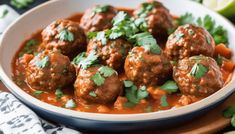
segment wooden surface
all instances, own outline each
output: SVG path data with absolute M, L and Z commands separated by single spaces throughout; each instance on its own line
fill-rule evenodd
M 201 134 L 214 133 L 224 128 L 230 124 L 230 120 L 228 119 L 223 118 L 222 113 L 224 109 L 230 105 L 235 104 L 235 94 L 229 98 L 222 104 L 217 107 L 209 112 L 198 118 L 188 123 L 181 125 L 181 127 L 172 128 L 165 130 L 158 130 L 157 133 L 164 134 L 173 134 L 171 133 L 178 134 L 178 133 L 185 134 Z M 8 91 L 6 87 L 0 81 L 0 90 L 4 91 Z

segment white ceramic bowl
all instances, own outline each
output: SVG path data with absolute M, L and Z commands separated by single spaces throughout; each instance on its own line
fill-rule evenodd
M 53 21 L 60 18 L 65 18 L 79 12 L 81 12 L 95 4 L 109 4 L 120 7 L 134 8 L 144 0 L 69 0 L 52 0 L 33 9 L 24 14 L 6 30 L 0 44 L 0 73 L 2 80 L 12 93 L 35 111 L 42 116 L 51 120 L 82 129 L 91 130 L 105 130 L 109 131 L 116 130 L 127 130 L 140 129 L 166 125 L 170 125 L 188 120 L 212 108 L 221 102 L 230 95 L 234 90 L 235 75 L 233 75 L 231 82 L 214 94 L 202 100 L 187 106 L 169 110 L 149 113 L 137 114 L 125 114 L 121 115 L 78 112 L 54 106 L 40 101 L 32 97 L 19 88 L 12 80 L 11 76 L 12 76 L 11 62 L 14 55 L 19 48 L 21 43 L 33 33 L 45 27 Z M 230 42 L 229 46 L 235 54 L 235 30 L 232 24 L 224 18 L 216 13 L 196 3 L 186 0 L 163 0 L 162 3 L 175 15 L 180 15 L 190 11 L 195 16 L 204 16 L 208 14 L 217 22 L 215 23 L 222 25 L 228 32 L 229 42 Z

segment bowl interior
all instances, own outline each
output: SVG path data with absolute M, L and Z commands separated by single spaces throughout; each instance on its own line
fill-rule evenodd
M 29 38 L 31 34 L 45 27 L 53 21 L 62 18 L 66 18 L 76 13 L 81 12 L 90 7 L 96 4 L 110 4 L 117 7 L 136 8 L 144 0 L 129 0 L 131 1 L 123 0 L 114 1 L 108 0 L 53 0 L 46 3 L 31 10 L 22 16 L 14 23 L 9 27 L 3 35 L 0 45 L 0 74 L 4 82 L 8 87 L 16 96 L 20 96 L 26 100 L 32 100 L 31 104 L 37 105 L 48 110 L 55 112 L 59 112 L 69 116 L 94 119 L 101 120 L 111 120 L 115 121 L 120 120 L 120 121 L 131 120 L 142 120 L 162 118 L 168 118 L 172 116 L 176 116 L 180 115 L 200 109 L 219 101 L 226 97 L 233 92 L 234 86 L 231 84 L 235 82 L 235 76 L 233 75 L 232 81 L 222 89 L 214 94 L 200 101 L 190 105 L 180 108 L 157 112 L 151 113 L 140 114 L 122 115 L 113 115 L 90 113 L 85 113 L 68 110 L 53 106 L 40 101 L 23 92 L 19 87 L 15 85 L 11 78 L 12 74 L 11 65 L 12 60 L 16 52 L 19 48 L 21 44 L 25 39 Z M 215 20 L 217 24 L 222 25 L 228 32 L 229 42 L 229 46 L 235 54 L 235 45 L 232 44 L 235 42 L 235 30 L 231 23 L 219 15 L 212 11 L 196 3 L 186 0 L 181 0 L 180 2 L 177 0 L 165 0 L 161 1 L 170 11 L 174 15 L 180 15 L 188 12 L 192 13 L 195 17 L 202 16 L 208 14 Z M 126 117 L 130 117 L 131 116 L 136 117 L 127 119 Z M 232 60 L 235 61 L 234 56 L 233 56 Z M 116 116 L 120 117 L 117 120 Z

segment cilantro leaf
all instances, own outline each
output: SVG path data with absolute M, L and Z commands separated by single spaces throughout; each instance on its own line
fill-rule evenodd
M 150 3 L 151 2 L 148 2 L 142 3 L 141 7 L 137 13 L 137 14 L 139 17 L 143 17 L 147 16 L 147 15 L 154 7 L 157 3 L 154 1 Z
M 58 35 L 58 38 L 63 41 L 67 41 L 71 42 L 74 41 L 74 34 L 71 32 L 66 28 L 65 28 L 61 30 Z
M 208 72 L 208 68 L 205 66 L 199 63 L 195 63 L 190 72 L 190 75 L 198 79 L 202 77 Z
M 154 111 L 153 110 L 152 106 L 149 106 L 143 110 L 147 113 Z
M 135 84 L 131 81 L 125 80 L 123 82 L 125 87 L 130 87 L 134 85 Z
M 160 102 L 160 103 L 162 107 L 168 107 L 169 105 L 167 100 L 167 96 L 165 95 L 161 97 Z
M 196 23 L 194 22 L 195 20 L 194 16 L 190 13 L 186 13 L 183 15 L 176 21 L 178 25 L 192 24 Z
M 148 29 L 148 25 L 145 19 L 143 18 L 137 18 L 134 22 L 136 26 L 140 29 L 140 31 L 146 32 Z
M 178 87 L 175 81 L 172 81 L 170 80 L 166 82 L 159 88 L 166 91 L 170 93 L 173 93 L 178 91 Z
M 143 87 L 140 87 L 137 93 L 137 98 L 141 100 L 142 99 L 146 98 L 149 94 L 147 90 L 146 86 L 141 86 Z
M 184 37 L 184 34 L 182 33 L 177 33 L 176 35 L 175 33 L 176 41 L 177 42 Z
M 90 91 L 92 92 L 89 92 L 89 95 L 93 97 L 96 97 L 97 95 L 94 91 Z
M 137 104 L 139 103 L 139 99 L 137 97 L 137 90 L 138 90 L 136 86 L 134 84 L 132 87 L 125 90 L 126 91 L 126 95 L 125 93 L 127 100 L 128 98 L 128 101 L 132 103 Z
M 46 56 L 44 58 L 40 60 L 35 63 L 36 67 L 41 68 L 47 67 L 49 64 L 49 58 L 50 57 Z
M 61 89 L 56 89 L 55 94 L 58 99 L 59 99 L 64 96 L 63 91 L 62 93 Z
M 98 71 L 96 74 L 91 77 L 91 81 L 92 79 L 94 83 L 98 86 L 100 86 L 104 84 L 105 80 L 105 79 Z
M 5 18 L 7 15 L 9 11 L 6 9 L 4 9 L 1 16 L 0 15 L 0 19 Z
M 97 36 L 97 32 L 89 32 L 85 35 L 87 35 L 88 39 L 91 39 L 96 37 Z
M 28 40 L 23 49 L 19 54 L 19 57 L 22 57 L 24 53 L 25 54 L 32 54 L 33 53 L 33 49 L 37 44 L 38 46 L 38 41 L 34 39 L 29 39 L 31 40 Z
M 121 12 L 118 12 L 116 16 L 113 18 L 112 22 L 114 26 L 116 26 L 120 24 L 124 21 L 129 20 L 130 17 L 127 15 L 128 14 L 123 11 L 119 11 Z
M 222 65 L 223 63 L 223 61 L 228 61 L 228 59 L 220 55 L 218 55 L 216 59 L 216 61 L 218 65 Z
M 33 93 L 33 95 L 37 97 L 41 94 L 43 93 L 43 91 L 37 90 L 36 89 Z
M 87 57 L 83 59 L 82 57 L 81 60 L 79 64 L 79 65 L 82 69 L 86 69 L 97 62 L 98 58 L 98 56 L 97 56 L 95 51 L 92 51 Z
M 113 75 L 116 71 L 111 68 L 106 66 L 103 66 L 99 68 L 99 70 L 100 74 L 101 74 L 105 77 L 109 77 Z
M 79 54 L 73 59 L 72 63 L 75 65 L 79 65 L 81 61 L 85 59 L 86 57 L 86 52 L 83 52 Z
M 108 5 L 96 5 L 92 12 L 93 12 L 93 14 L 105 12 L 107 12 L 110 6 Z
M 76 106 L 76 104 L 74 100 L 72 99 L 71 99 L 67 101 L 65 105 L 65 108 L 75 108 Z
M 96 40 L 101 41 L 101 42 L 104 46 L 107 42 L 107 39 L 104 31 L 100 32 L 98 32 L 96 38 Z

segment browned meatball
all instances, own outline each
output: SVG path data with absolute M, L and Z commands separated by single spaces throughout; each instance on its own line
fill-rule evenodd
M 122 89 L 122 84 L 118 77 L 117 73 L 115 72 L 110 76 L 106 77 L 105 78 L 101 72 L 99 72 L 102 67 L 106 67 L 104 66 L 93 66 L 95 67 L 91 67 L 85 70 L 81 69 L 78 74 L 77 78 L 74 84 L 75 91 L 75 95 L 77 99 L 78 100 L 87 103 L 102 103 L 100 104 L 108 103 L 114 101 L 117 96 L 121 93 Z M 102 77 L 104 81 L 101 81 L 101 83 L 94 82 L 98 79 L 97 73 L 100 77 L 98 78 Z
M 214 39 L 213 38 L 204 28 L 200 27 L 191 24 L 187 24 L 177 28 L 177 29 L 174 33 L 170 35 L 166 44 L 165 52 L 168 57 L 169 58 L 173 60 L 183 59 L 183 58 L 192 56 L 202 54 L 206 56 L 213 56 L 215 45 Z
M 81 19 L 80 24 L 80 25 L 84 30 L 86 32 L 102 31 L 106 29 L 108 29 L 112 27 L 112 20 L 116 14 L 117 12 L 117 10 L 113 7 L 109 5 L 97 5 L 93 7 L 86 10 Z
M 169 78 L 172 72 L 172 67 L 169 61 L 163 53 L 159 54 L 161 55 L 150 53 L 152 52 L 148 52 L 142 47 L 134 47 L 130 53 L 127 57 L 125 61 L 125 65 L 124 67 L 126 75 L 128 79 L 133 81 L 138 85 L 143 85 L 141 84 L 148 85 L 157 85 L 161 84 L 165 80 Z
M 96 55 L 98 56 L 101 63 L 105 65 L 107 65 L 112 68 L 117 69 L 121 68 L 123 66 L 125 59 L 128 54 L 128 53 L 132 47 L 132 46 L 130 43 L 123 39 L 119 38 L 119 39 L 112 40 L 108 40 L 106 44 L 105 45 L 100 42 L 102 41 L 98 41 L 94 39 L 90 41 L 87 47 L 87 52 L 88 54 L 92 52 L 94 50 L 96 51 Z
M 215 60 L 212 58 L 204 56 L 200 55 L 202 56 L 194 56 L 192 57 L 179 60 L 178 65 L 174 67 L 173 74 L 174 79 L 177 83 L 181 92 L 184 94 L 188 95 L 201 96 L 207 96 L 215 92 L 221 88 L 222 88 L 224 83 L 223 80 L 222 74 Z
M 146 20 L 147 24 L 148 31 L 159 41 L 164 41 L 167 39 L 168 35 L 168 30 L 170 30 L 174 29 L 175 26 L 174 25 L 172 16 L 170 14 L 168 9 L 162 5 L 162 3 L 155 1 L 149 1 L 151 2 L 146 2 L 141 4 L 134 12 L 135 19 L 136 18 L 143 18 Z
M 44 51 L 33 58 L 29 63 L 26 69 L 26 80 L 29 86 L 34 89 L 37 90 L 49 91 L 64 87 L 65 86 L 72 83 L 75 79 L 76 75 L 74 67 L 70 62 L 69 58 L 57 52 L 54 52 Z
M 58 20 L 53 22 L 42 31 L 42 36 L 43 42 L 41 46 L 42 49 L 54 50 L 58 50 L 63 54 L 67 56 L 71 57 L 75 55 L 80 52 L 84 51 L 86 48 L 86 37 L 83 31 L 80 27 L 78 23 L 67 20 Z

